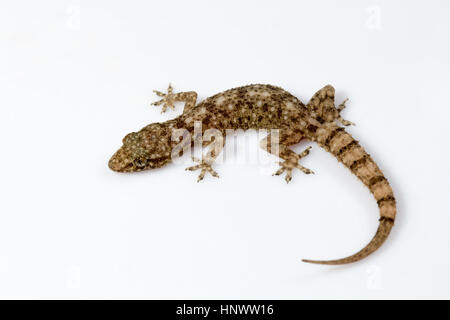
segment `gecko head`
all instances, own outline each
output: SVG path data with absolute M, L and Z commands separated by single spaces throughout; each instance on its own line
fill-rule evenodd
M 149 125 L 138 132 L 133 132 L 126 135 L 123 139 L 123 145 L 111 158 L 108 164 L 110 169 L 119 172 L 134 172 L 161 167 L 171 161 L 171 137 L 169 133 L 169 127 L 164 123 L 155 123 Z

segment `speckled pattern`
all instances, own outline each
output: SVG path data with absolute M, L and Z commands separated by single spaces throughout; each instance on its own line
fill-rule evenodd
M 396 213 L 396 204 L 392 189 L 380 169 L 362 147 L 339 123 L 345 126 L 353 124 L 341 117 L 340 113 L 345 107 L 345 101 L 336 107 L 334 101 L 335 89 L 329 84 L 314 94 L 307 105 L 283 89 L 272 85 L 254 84 L 227 90 L 210 97 L 197 104 L 197 94 L 193 92 L 174 93 L 170 85 L 167 94 L 155 91 L 162 99 L 153 105 L 163 105 L 162 113 L 168 108 L 172 108 L 177 101 L 185 102 L 184 112 L 175 119 L 160 123 L 153 123 L 136 132 L 131 133 L 125 136 L 122 147 L 113 155 L 109 162 L 109 166 L 112 170 L 120 172 L 133 172 L 162 167 L 172 161 L 172 152 L 178 146 L 180 141 L 171 139 L 174 129 L 186 129 L 190 134 L 194 134 L 194 125 L 201 121 L 203 134 L 207 129 L 215 129 L 223 134 L 225 144 L 225 130 L 230 129 L 278 129 L 277 153 L 272 148 L 271 134 L 261 141 L 261 147 L 265 150 L 277 155 L 283 160 L 276 175 L 286 173 L 285 179 L 288 183 L 292 178 L 292 171 L 297 168 L 306 174 L 314 173 L 299 164 L 299 160 L 309 154 L 309 147 L 298 155 L 288 147 L 306 139 L 315 142 L 331 153 L 367 186 L 377 201 L 380 211 L 380 223 L 377 233 L 369 244 L 356 254 L 342 259 L 325 261 L 302 260 L 306 262 L 322 264 L 343 264 L 355 262 L 367 256 L 380 247 L 388 236 L 393 225 Z M 208 171 L 212 176 L 219 177 L 211 166 L 220 151 L 216 143 L 197 165 L 187 168 L 189 170 L 201 170 L 198 181 L 202 180 Z M 203 141 L 204 146 L 212 143 Z

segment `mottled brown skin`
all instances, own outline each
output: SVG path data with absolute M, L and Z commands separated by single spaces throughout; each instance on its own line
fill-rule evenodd
M 196 105 L 197 94 L 193 92 L 185 92 L 174 94 L 170 85 L 167 94 L 156 91 L 163 99 L 153 104 L 158 105 L 163 104 L 163 112 L 169 107 L 173 108 L 173 103 L 177 101 L 186 102 L 183 114 L 176 118 L 163 123 L 154 123 L 145 127 L 138 132 L 128 134 L 123 140 L 123 145 L 113 156 L 109 162 L 109 166 L 112 170 L 122 172 L 133 172 L 162 167 L 171 161 L 171 151 L 179 143 L 171 139 L 172 130 L 184 128 L 193 134 L 195 121 L 201 121 L 203 133 L 208 129 L 219 129 L 225 137 L 225 129 L 279 129 L 279 157 L 283 159 L 276 175 L 286 172 L 286 182 L 292 180 L 292 170 L 297 168 L 307 174 L 313 173 L 297 162 L 309 153 L 309 148 L 298 154 L 288 148 L 304 139 L 316 142 L 323 148 L 331 153 L 357 176 L 370 190 L 378 204 L 380 211 L 380 225 L 372 241 L 358 253 L 342 259 L 325 261 L 309 260 L 302 261 L 313 263 L 334 265 L 355 262 L 369 255 L 381 246 L 388 236 L 393 225 L 396 213 L 396 204 L 392 189 L 381 171 L 369 155 L 360 145 L 338 122 L 346 126 L 352 123 L 341 118 L 340 113 L 345 107 L 345 101 L 336 108 L 334 102 L 335 90 L 331 85 L 327 85 L 316 93 L 306 105 L 292 95 L 281 88 L 270 85 L 255 84 L 231 89 L 212 96 Z M 214 176 L 218 176 L 211 166 L 219 151 L 215 149 L 197 165 L 187 170 L 201 170 L 200 181 L 208 171 Z M 261 147 L 270 152 L 276 154 L 271 148 L 271 134 L 261 141 Z

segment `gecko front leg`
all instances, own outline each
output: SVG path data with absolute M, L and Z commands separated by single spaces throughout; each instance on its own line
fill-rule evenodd
M 196 104 L 197 97 L 197 93 L 193 91 L 187 92 L 173 93 L 173 89 L 170 83 L 167 90 L 167 94 L 163 93 L 159 91 L 155 90 L 153 91 L 160 97 L 162 97 L 162 99 L 158 101 L 152 103 L 152 105 L 158 106 L 163 104 L 161 113 L 165 113 L 168 107 L 174 110 L 174 102 L 185 102 L 185 104 L 183 112 L 192 109 Z
M 197 183 L 204 179 L 206 173 L 208 172 L 214 177 L 219 178 L 219 176 L 217 172 L 213 169 L 212 168 L 212 163 L 213 163 L 215 159 L 213 158 L 206 158 L 202 157 L 202 159 L 200 159 L 193 157 L 192 159 L 193 161 L 198 163 L 199 164 L 186 168 L 186 170 L 193 171 L 201 169 L 201 171 L 197 179 Z
M 284 172 L 286 172 L 285 180 L 288 184 L 292 179 L 292 171 L 296 168 L 307 174 L 315 173 L 313 171 L 299 164 L 298 161 L 302 158 L 308 155 L 311 147 L 306 148 L 304 151 L 299 154 L 296 153 L 289 148 L 289 146 L 299 143 L 303 137 L 298 134 L 280 134 L 278 143 L 273 143 L 272 134 L 269 134 L 265 139 L 261 140 L 260 145 L 266 151 L 279 157 L 285 161 L 279 162 L 281 168 L 272 175 L 280 175 Z
M 225 142 L 224 135 L 218 130 L 214 129 L 210 129 L 205 132 L 204 137 L 207 141 L 203 140 L 203 146 L 209 146 L 209 149 L 205 155 L 202 155 L 202 158 L 200 159 L 193 157 L 193 161 L 199 164 L 186 168 L 186 170 L 193 171 L 201 169 L 201 171 L 198 177 L 197 182 L 199 182 L 204 179 L 206 173 L 208 172 L 214 177 L 219 178 L 218 174 L 212 167 L 213 162 L 214 162 L 222 150 Z M 214 139 L 211 138 L 214 137 Z

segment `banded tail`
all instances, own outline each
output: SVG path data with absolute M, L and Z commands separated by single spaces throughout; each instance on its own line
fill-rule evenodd
M 303 260 L 304 262 L 320 264 L 335 265 L 351 263 L 358 261 L 366 257 L 379 248 L 384 242 L 388 236 L 394 223 L 396 212 L 396 204 L 392 189 L 382 172 L 370 156 L 349 133 L 346 132 L 344 128 L 340 127 L 333 123 L 321 126 L 316 131 L 316 141 L 325 149 L 330 152 L 341 162 L 355 174 L 370 190 L 378 204 L 380 211 L 380 223 L 377 232 L 371 241 L 360 251 L 352 255 L 342 259 L 322 261 L 318 260 Z

